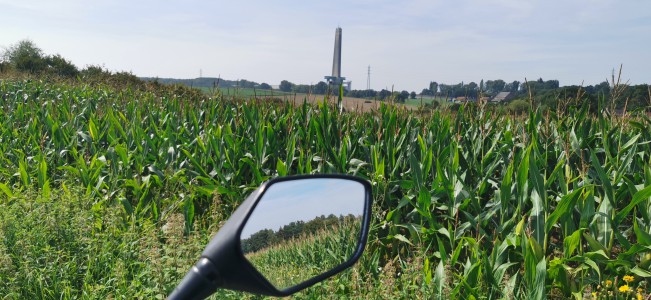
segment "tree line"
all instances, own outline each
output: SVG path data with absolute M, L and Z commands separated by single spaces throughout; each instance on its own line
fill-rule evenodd
M 464 83 L 463 81 L 457 84 L 440 84 L 435 81 L 430 82 L 429 86 L 425 88 L 421 91 L 421 95 L 436 96 L 451 98 L 463 97 L 476 98 L 480 96 L 480 94 L 487 96 L 494 96 L 501 92 L 510 92 L 515 93 L 519 92 L 522 84 L 520 81 L 506 82 L 500 78 L 496 80 L 481 80 L 479 84 L 474 82 Z M 539 79 L 542 85 L 551 88 L 557 88 L 559 83 L 558 80 L 553 80 L 543 81 Z
M 46 54 L 30 40 L 23 40 L 6 48 L 0 54 L 0 78 L 11 78 L 16 77 L 20 78 L 27 75 L 49 80 L 66 80 L 70 82 L 81 82 L 92 85 L 107 85 L 122 89 L 131 89 L 146 90 L 162 94 L 170 92 L 179 95 L 183 95 L 190 100 L 202 100 L 208 97 L 198 89 L 192 89 L 184 85 L 164 85 L 157 82 L 149 82 L 141 79 L 130 72 L 112 72 L 99 65 L 89 65 L 81 69 L 59 54 L 50 55 Z
M 327 216 L 323 215 L 307 222 L 301 220 L 292 222 L 283 226 L 276 231 L 272 229 L 263 229 L 253 234 L 248 238 L 241 240 L 241 246 L 243 253 L 256 252 L 265 248 L 298 238 L 308 234 L 315 234 L 319 231 L 326 229 L 331 229 L 342 224 L 352 224 L 352 222 L 358 222 L 358 218 L 351 214 L 345 216 L 341 215 L 338 217 L 333 214 Z
M 32 74 L 51 74 L 66 77 L 75 77 L 80 75 L 80 70 L 68 60 L 58 54 L 52 55 L 47 55 L 30 40 L 23 40 L 5 49 L 0 60 L 0 72 L 5 72 L 14 71 Z
M 608 102 L 612 109 L 622 110 L 649 109 L 651 105 L 651 89 L 648 84 L 630 85 L 615 81 L 614 74 L 612 82 L 605 81 L 595 85 L 581 86 L 559 86 L 559 80 L 545 80 L 541 78 L 534 80 L 507 82 L 501 79 L 467 83 L 447 84 L 432 81 L 421 92 L 419 96 L 415 91 L 364 90 L 344 90 L 344 96 L 385 101 L 405 102 L 409 98 L 413 99 L 427 96 L 437 98 L 443 101 L 449 101 L 461 97 L 471 101 L 486 97 L 493 97 L 501 92 L 509 92 L 513 101 L 520 110 L 531 109 L 531 104 L 552 109 L 566 102 L 576 105 L 587 102 L 595 108 L 599 102 Z M 233 81 L 219 78 L 176 79 L 166 78 L 139 78 L 128 72 L 119 72 L 113 73 L 99 66 L 90 65 L 80 69 L 71 62 L 58 54 L 47 55 L 30 40 L 23 40 L 5 49 L 0 57 L 0 73 L 9 73 L 13 72 L 76 79 L 82 78 L 88 81 L 94 81 L 107 83 L 116 82 L 123 85 L 144 87 L 146 83 L 173 85 L 179 88 L 179 84 L 190 87 L 227 87 L 254 88 L 264 90 L 272 90 L 272 85 L 242 79 Z M 338 94 L 338 88 L 329 86 L 325 81 L 319 81 L 316 85 L 295 84 L 283 79 L 279 86 L 280 91 L 307 94 Z

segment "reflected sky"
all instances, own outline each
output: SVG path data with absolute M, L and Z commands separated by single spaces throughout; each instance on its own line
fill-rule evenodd
M 310 178 L 280 182 L 270 185 L 244 227 L 241 236 L 242 240 L 263 229 L 271 229 L 276 231 L 283 226 L 299 220 L 306 221 L 312 220 L 316 217 L 323 215 L 327 216 L 331 214 L 338 216 L 352 214 L 356 216 L 362 216 L 364 209 L 364 186 L 358 182 L 344 179 L 324 178 Z

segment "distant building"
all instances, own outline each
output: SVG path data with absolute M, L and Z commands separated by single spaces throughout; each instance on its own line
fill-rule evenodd
M 453 98 L 453 102 L 459 103 L 466 102 L 476 102 L 477 100 L 476 98 L 463 96 L 458 96 L 460 97 Z
M 496 95 L 492 100 L 491 98 L 491 102 L 497 102 L 499 103 L 511 100 L 513 96 L 510 92 L 501 92 Z

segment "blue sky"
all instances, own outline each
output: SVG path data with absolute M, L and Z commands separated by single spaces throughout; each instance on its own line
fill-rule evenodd
M 350 214 L 360 216 L 364 213 L 365 191 L 364 186 L 358 182 L 340 179 L 329 179 L 319 178 L 317 179 L 305 179 L 281 182 L 271 185 L 265 193 L 248 220 L 241 234 L 241 238 L 246 238 L 262 229 L 271 229 L 275 231 L 289 223 L 301 220 L 306 222 L 322 215 L 327 216 L 331 214 L 338 216 L 346 216 Z
M 530 79 L 558 79 L 562 85 L 599 83 L 609 78 L 613 69 L 623 64 L 623 78 L 633 84 L 651 83 L 651 0 L 577 0 L 555 1 L 529 0 L 480 0 L 339 1 L 162 1 L 0 0 L 0 46 L 6 47 L 28 37 L 49 54 L 59 53 L 80 67 L 93 64 L 117 71 L 130 71 L 139 76 L 197 78 L 201 69 L 204 75 L 234 80 L 245 79 L 277 85 L 282 79 L 305 84 L 316 83 L 331 71 L 335 27 L 342 26 L 343 32 L 342 74 L 352 81 L 353 89 L 366 88 L 367 66 L 371 64 L 371 85 L 373 89 L 392 88 L 419 92 L 431 82 L 452 83 L 497 79 L 508 81 Z

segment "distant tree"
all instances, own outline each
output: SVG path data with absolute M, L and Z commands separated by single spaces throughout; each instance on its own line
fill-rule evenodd
M 477 98 L 479 89 L 479 86 L 474 82 L 470 82 L 469 84 L 465 86 L 465 90 L 466 90 L 464 97 L 465 96 L 473 98 Z
M 519 92 L 520 91 L 520 87 L 521 83 L 518 81 L 516 80 L 512 82 L 509 90 L 508 91 L 515 93 Z
M 328 85 L 326 82 L 322 81 L 320 81 L 314 86 L 313 93 L 316 94 L 326 94 L 328 91 Z
M 244 240 L 242 244 L 242 249 L 244 253 L 254 252 L 263 249 L 272 245 L 272 241 L 274 237 L 274 231 L 270 229 L 263 229 L 253 234 L 247 239 Z
M 263 83 L 260 84 L 258 88 L 264 90 L 270 90 L 273 88 L 268 84 L 263 82 Z
M 431 95 L 437 95 L 438 91 L 439 85 L 437 82 L 433 81 L 429 83 L 429 90 L 431 91 Z
M 604 81 L 594 87 L 594 92 L 596 93 L 600 93 L 605 95 L 609 93 L 610 91 L 610 84 L 606 81 Z
M 493 82 L 493 92 L 496 94 L 500 92 L 504 91 L 504 90 L 506 83 L 504 80 L 499 79 L 494 81 Z
M 431 95 L 431 91 L 428 89 L 426 88 L 421 91 L 421 95 Z
M 467 92 L 463 80 L 462 82 L 453 86 L 452 92 L 452 96 L 455 97 L 463 97 L 467 95 Z
M 557 89 L 559 88 L 559 81 L 557 80 L 549 80 L 545 81 L 541 78 L 537 79 L 539 80 L 533 81 L 527 81 L 523 86 L 524 92 L 528 93 L 530 88 L 531 92 L 536 93 Z
M 544 83 L 544 89 L 558 89 L 559 87 L 559 81 L 557 80 L 549 80 Z
M 109 76 L 111 76 L 112 81 L 114 81 L 123 85 L 131 87 L 137 87 L 142 86 L 143 82 L 143 81 L 138 78 L 137 76 L 130 72 L 122 71 L 121 72 L 117 72 L 113 74 L 112 75 L 109 71 Z
M 306 94 L 311 92 L 311 87 L 308 85 L 300 84 L 298 85 L 293 85 L 291 91 L 298 93 L 301 93 Z
M 495 95 L 500 92 L 504 91 L 505 86 L 506 84 L 503 80 L 499 79 L 497 80 L 489 80 L 485 82 L 485 92 L 492 95 Z
M 444 96 L 453 96 L 452 93 L 453 88 L 451 85 L 445 84 L 440 84 L 439 86 L 441 95 Z
M 377 92 L 371 89 L 367 90 L 354 90 L 348 91 L 348 96 L 358 98 L 373 98 L 377 96 L 378 94 Z
M 378 98 L 382 100 L 383 100 L 389 97 L 392 93 L 389 91 L 385 89 L 382 89 L 378 94 Z
M 294 84 L 286 80 L 282 80 L 279 87 L 280 90 L 286 92 L 291 92 L 294 85 Z
M 79 71 L 75 65 L 58 54 L 54 55 L 45 57 L 45 63 L 49 71 L 60 76 L 69 77 L 75 77 L 79 75 Z
M 395 95 L 395 99 L 398 103 L 399 102 L 403 103 L 409 98 L 410 94 L 408 91 L 404 90 L 399 93 L 396 92 Z
M 42 50 L 35 45 L 31 40 L 22 40 L 16 44 L 8 47 L 4 52 L 2 56 L 4 61 L 8 62 L 15 70 L 23 72 L 36 73 L 43 71 L 47 67 Z
M 414 92 L 416 91 L 412 91 L 410 94 L 410 98 L 412 99 L 416 99 L 416 95 L 418 95 Z
M 80 71 L 80 75 L 85 78 L 96 78 L 109 76 L 111 75 L 109 71 L 108 70 L 104 70 L 102 66 L 96 65 L 89 65 Z
M 254 88 L 257 84 L 257 83 L 243 79 L 242 79 L 237 82 L 237 87 L 244 88 Z

